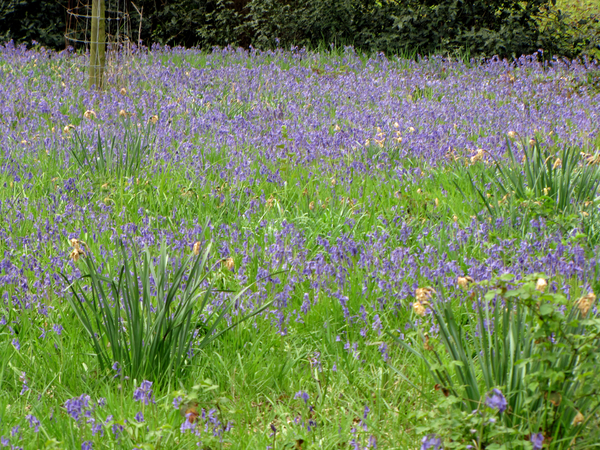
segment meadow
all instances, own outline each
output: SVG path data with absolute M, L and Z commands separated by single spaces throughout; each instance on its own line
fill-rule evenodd
M 543 60 L 541 53 L 508 60 L 469 61 L 439 56 L 416 59 L 357 54 L 351 47 L 317 53 L 299 49 L 271 51 L 216 49 L 211 52 L 154 46 L 111 63 L 104 90 L 88 90 L 84 55 L 5 44 L 0 55 L 0 447 L 30 449 L 225 449 L 441 449 L 591 449 L 600 443 L 600 325 L 595 294 L 599 293 L 600 69 L 595 61 Z

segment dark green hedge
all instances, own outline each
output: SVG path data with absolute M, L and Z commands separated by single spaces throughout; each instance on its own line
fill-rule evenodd
M 530 54 L 542 47 L 546 53 L 572 57 L 598 47 L 599 35 L 589 30 L 599 30 L 598 21 L 591 20 L 575 29 L 555 7 L 551 0 L 256 0 L 137 0 L 135 5 L 143 10 L 140 36 L 145 46 L 155 42 L 165 45 L 208 48 L 227 45 L 262 48 L 301 46 L 312 47 L 333 42 L 339 45 L 351 45 L 365 52 L 408 53 L 460 52 L 474 55 L 496 55 L 505 56 Z M 26 43 L 34 39 L 49 47 L 60 48 L 65 46 L 66 8 L 76 0 L 0 0 L 0 39 Z M 134 39 L 138 38 L 139 16 L 129 4 Z

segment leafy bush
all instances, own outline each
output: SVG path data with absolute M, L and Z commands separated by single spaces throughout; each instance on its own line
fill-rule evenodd
M 451 53 L 457 52 L 474 56 L 505 56 L 530 54 L 542 47 L 548 55 L 557 54 L 570 57 L 600 49 L 600 28 L 597 16 L 589 16 L 576 22 L 555 7 L 553 0 L 481 0 L 466 2 L 462 0 L 327 0 L 208 0 L 204 2 L 185 0 L 158 3 L 152 0 L 139 0 L 134 8 L 131 4 L 120 7 L 130 14 L 134 42 L 139 37 L 147 47 L 152 44 L 194 46 L 209 49 L 214 46 L 235 46 L 265 48 L 300 46 L 315 48 L 323 44 L 352 45 L 360 51 L 414 54 Z M 66 10 L 62 2 L 49 6 L 44 1 L 33 16 L 21 2 L 3 10 L 0 36 L 6 40 L 13 38 L 18 42 L 29 42 L 34 39 L 54 48 L 63 47 Z M 142 11 L 142 22 L 135 8 Z
M 122 261 L 118 275 L 114 280 L 102 275 L 92 256 L 81 248 L 77 239 L 74 243 L 75 260 L 83 255 L 87 272 L 77 281 L 69 285 L 72 295 L 68 300 L 91 341 L 102 369 L 112 368 L 133 378 L 160 381 L 181 371 L 189 358 L 190 350 L 204 348 L 226 331 L 234 327 L 237 323 L 217 332 L 217 328 L 231 307 L 245 290 L 241 291 L 218 308 L 211 304 L 212 290 L 206 281 L 210 272 L 206 272 L 210 246 L 197 256 L 191 255 L 177 268 L 170 270 L 167 247 L 163 244 L 157 264 L 147 249 L 140 263 L 128 256 L 125 246 L 121 245 Z M 86 287 L 81 284 L 84 278 L 90 282 Z M 259 309 L 242 320 L 258 313 L 263 309 Z
M 575 301 L 569 301 L 563 294 L 547 292 L 548 284 L 543 274 L 533 274 L 518 282 L 508 273 L 488 282 L 479 282 L 479 287 L 489 289 L 481 298 L 478 286 L 470 292 L 474 309 L 465 308 L 458 316 L 449 301 L 431 299 L 427 304 L 439 333 L 436 337 L 426 335 L 418 329 L 411 343 L 399 341 L 402 346 L 422 359 L 427 365 L 438 390 L 446 397 L 439 409 L 431 414 L 432 421 L 421 431 L 439 435 L 448 442 L 447 448 L 465 448 L 477 441 L 477 448 L 505 448 L 499 445 L 510 443 L 516 448 L 528 448 L 525 440 L 551 442 L 554 449 L 586 448 L 600 441 L 600 423 L 597 416 L 600 405 L 600 320 L 594 307 L 595 295 L 590 292 Z M 416 312 L 425 314 L 424 310 L 415 307 Z
M 42 0 L 0 0 L 0 44 L 13 39 L 18 43 L 37 41 L 50 48 L 64 48 L 65 44 L 66 12 L 67 0 L 56 0 L 52 1 Z

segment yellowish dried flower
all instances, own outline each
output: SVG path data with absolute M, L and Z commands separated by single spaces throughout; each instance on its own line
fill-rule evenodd
M 423 317 L 426 315 L 426 309 L 424 305 L 418 301 L 415 301 L 412 306 L 415 313 L 420 316 Z
M 507 135 L 508 135 L 509 139 L 513 140 L 517 137 L 517 133 L 514 131 L 509 131 Z
M 572 422 L 572 426 L 576 426 L 584 422 L 585 418 L 582 413 L 578 411 Z
M 69 124 L 63 128 L 63 132 L 70 135 L 71 129 L 75 128 L 75 126 L 71 124 Z
M 334 129 L 334 131 L 340 131 L 341 129 L 339 125 L 337 124 L 335 124 Z
M 127 93 L 126 87 L 125 89 L 124 87 L 120 89 L 120 94 L 122 95 L 126 95 Z
M 456 222 L 458 221 L 458 217 L 455 215 L 453 215 L 453 221 Z
M 548 285 L 547 281 L 543 278 L 539 278 L 536 283 L 536 290 L 543 293 L 546 289 Z
M 96 119 L 96 113 L 92 110 L 86 110 L 84 113 L 84 118 L 89 119 Z
M 365 146 L 369 146 L 370 144 L 370 140 L 368 139 L 366 139 L 365 144 Z
M 309 204 L 309 210 L 312 210 L 310 211 L 314 210 L 315 206 L 314 201 L 311 201 Z
M 232 271 L 235 269 L 235 265 L 234 260 L 232 257 L 228 257 L 222 261 L 223 266 L 229 270 Z
M 386 138 L 384 137 L 381 139 L 374 139 L 377 145 L 382 148 L 384 147 L 384 145 Z
M 122 108 L 119 112 L 119 116 L 122 117 L 127 117 L 128 115 L 128 113 L 123 109 Z
M 330 181 L 331 186 L 335 186 L 336 184 L 336 180 L 335 178 L 331 178 Z
M 275 201 L 274 196 L 273 198 L 272 196 L 268 198 L 266 202 L 266 206 L 267 208 L 271 208 L 274 205 Z
M 582 316 L 585 317 L 591 308 L 596 299 L 595 293 L 591 292 L 586 295 L 580 298 L 577 302 L 577 306 Z
M 557 158 L 554 162 L 552 168 L 555 169 L 561 167 L 562 167 L 562 160 L 559 158 Z
M 535 146 L 536 142 L 537 141 L 533 138 L 532 137 L 529 141 L 529 145 L 531 146 Z
M 159 119 L 157 115 L 153 115 L 148 119 L 148 123 L 156 124 L 157 123 Z
M 80 244 L 83 244 L 87 250 L 87 244 L 84 242 L 74 238 L 72 238 L 71 240 L 70 238 L 70 243 L 73 248 L 69 256 L 75 263 L 79 260 L 80 256 L 85 256 L 85 251 L 81 248 Z
M 418 188 L 416 192 L 418 193 L 416 194 L 422 194 L 422 189 Z
M 551 189 L 550 187 L 547 187 L 542 189 L 543 195 L 547 196 L 549 193 Z
M 413 127 L 409 127 L 408 131 L 411 133 L 415 132 L 415 128 Z
M 434 289 L 430 287 L 426 287 L 422 288 L 417 288 L 415 292 L 415 297 L 418 303 L 424 303 L 428 301 L 432 296 L 432 295 L 436 293 Z
M 484 155 L 484 150 L 480 148 L 481 149 L 477 149 L 476 154 L 472 156 L 471 156 L 470 160 L 471 164 L 482 160 Z
M 400 126 L 398 122 L 394 122 L 393 126 L 396 128 L 399 128 Z
M 434 203 L 436 208 L 439 206 L 439 202 L 438 198 L 435 198 Z
M 200 254 L 200 247 L 201 245 L 199 241 L 198 241 L 193 244 L 193 254 L 197 256 L 198 255 Z
M 469 284 L 474 282 L 473 278 L 469 276 L 465 276 L 463 277 L 458 277 L 457 282 L 457 283 L 459 286 L 460 287 L 464 289 L 464 288 L 468 287 Z

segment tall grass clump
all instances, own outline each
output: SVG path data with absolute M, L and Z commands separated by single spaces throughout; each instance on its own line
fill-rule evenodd
M 219 331 L 218 327 L 232 306 L 242 294 L 243 290 L 223 304 L 215 305 L 211 303 L 213 291 L 208 280 L 210 271 L 206 270 L 210 251 L 210 245 L 202 252 L 191 255 L 176 268 L 171 269 L 166 245 L 163 243 L 157 263 L 146 248 L 140 261 L 128 255 L 125 246 L 121 245 L 122 259 L 117 277 L 112 278 L 102 275 L 91 254 L 84 257 L 86 273 L 79 279 L 69 285 L 72 295 L 68 299 L 91 342 L 102 369 L 112 368 L 118 372 L 133 378 L 160 381 L 174 374 L 179 374 L 190 359 L 192 347 L 196 350 L 204 348 L 235 324 Z
M 73 146 L 70 152 L 78 167 L 85 173 L 90 173 L 96 176 L 114 176 L 118 178 L 125 176 L 131 177 L 138 173 L 142 162 L 150 154 L 155 138 L 151 133 L 153 129 L 152 122 L 148 122 L 147 126 L 143 129 L 132 128 L 129 123 L 125 124 L 124 133 L 122 137 L 115 134 L 111 137 L 102 138 L 99 128 L 95 137 L 88 137 L 78 132 L 74 132 Z

